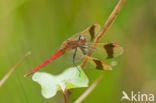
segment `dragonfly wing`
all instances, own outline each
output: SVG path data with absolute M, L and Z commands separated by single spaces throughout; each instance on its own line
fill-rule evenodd
M 82 63 L 84 59 L 88 59 L 90 64 L 96 68 L 96 69 L 101 70 L 112 70 L 112 67 L 105 63 L 105 62 L 93 57 L 90 57 L 86 55 L 84 55 L 80 48 L 77 48 L 76 57 L 74 58 L 75 60 L 75 64 L 78 65 Z M 72 52 L 74 52 L 69 54 L 75 54 L 73 53 L 75 52 L 71 51 Z
M 71 51 L 67 53 L 64 55 L 63 56 L 67 55 L 65 56 L 69 55 L 67 56 L 72 58 L 72 61 L 72 64 L 74 59 L 75 61 L 75 65 L 73 66 L 76 66 L 82 63 L 83 61 L 83 60 L 87 58 L 89 61 L 89 63 L 97 69 L 100 70 L 112 70 L 111 66 L 110 66 L 103 61 L 100 60 L 96 58 L 90 57 L 86 55 L 84 55 L 80 48 L 77 48 L 77 50 L 75 58 L 73 58 L 71 57 L 73 57 L 74 51 Z M 71 56 L 69 56 L 70 54 Z
M 65 54 L 64 56 L 66 55 L 67 57 L 67 54 L 69 58 L 70 56 L 70 61 L 73 65 L 73 60 L 75 60 L 75 64 L 77 65 L 81 64 L 84 59 L 86 58 L 90 61 L 88 62 L 93 65 L 93 67 L 94 65 L 96 69 L 101 70 L 112 70 L 112 67 L 103 61 L 100 60 L 96 58 L 94 58 L 94 54 L 95 56 L 95 57 L 99 55 L 101 57 L 102 55 L 102 58 L 108 59 L 113 58 L 122 54 L 123 52 L 123 48 L 117 44 L 113 43 L 98 43 L 97 46 L 97 48 L 95 49 L 90 46 L 91 47 L 85 48 L 83 49 L 87 52 L 89 52 L 90 49 L 94 49 L 95 50 L 94 53 L 93 57 L 89 57 L 89 56 L 83 54 L 82 50 L 79 48 L 77 48 L 76 56 L 77 57 L 73 58 L 74 52 L 74 50 L 71 51 Z
M 122 54 L 123 53 L 123 49 L 120 45 L 113 43 L 97 43 L 97 45 L 96 50 L 95 48 L 90 48 L 93 49 L 95 49 L 94 53 L 93 52 L 93 57 L 95 55 L 96 56 L 100 56 L 101 58 L 101 56 L 106 59 L 110 59 L 118 56 Z
M 103 61 L 99 60 L 99 59 L 87 56 L 84 57 L 86 58 L 90 61 L 88 62 L 93 65 L 93 67 L 94 65 L 96 69 L 101 70 L 112 70 L 112 67 L 107 64 Z
M 64 69 L 72 66 L 76 66 L 80 65 L 84 58 L 84 57 L 81 50 L 79 49 L 81 48 L 77 48 L 77 51 L 74 59 L 74 55 L 75 49 L 65 52 L 60 58 L 59 56 L 59 59 L 55 61 L 53 61 L 57 64 L 56 62 L 62 63 L 61 64 L 60 68 L 64 67 Z
M 84 58 L 81 53 L 80 49 L 78 47 L 77 51 L 76 56 L 74 59 L 75 59 L 75 63 L 76 65 L 73 64 L 73 61 L 74 50 L 68 51 L 69 52 L 64 52 L 64 50 L 62 49 L 58 50 L 53 56 L 38 66 L 30 71 L 23 76 L 25 77 L 39 70 L 48 64 L 52 61 L 59 57 L 59 58 L 63 64 L 60 64 L 64 67 L 66 67 L 79 65 Z
M 80 65 L 83 60 L 84 60 L 84 56 L 83 53 L 80 48 L 77 48 L 76 54 L 74 59 L 73 57 L 74 53 L 74 51 L 70 51 L 73 52 L 69 54 L 72 54 L 72 62 L 73 64 L 75 60 L 75 65 Z
M 71 38 L 76 38 L 77 39 L 81 36 L 79 35 L 84 36 L 89 40 L 87 41 L 92 42 L 95 38 L 98 33 L 99 33 L 100 29 L 100 25 L 98 24 L 94 24 L 90 26 L 83 31 L 72 36 Z

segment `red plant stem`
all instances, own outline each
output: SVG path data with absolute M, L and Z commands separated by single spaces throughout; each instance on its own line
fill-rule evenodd
M 65 90 L 63 91 L 62 89 L 62 91 L 64 98 L 64 103 L 68 103 L 68 99 L 69 99 L 67 95 L 67 91 Z

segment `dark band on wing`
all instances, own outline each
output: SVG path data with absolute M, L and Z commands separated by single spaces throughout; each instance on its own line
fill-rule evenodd
M 96 65 L 96 69 L 103 70 L 103 66 L 101 61 L 96 59 L 93 59 L 93 61 L 94 61 Z
M 91 38 L 91 42 L 95 37 L 95 25 L 92 25 L 89 30 L 89 31 Z
M 105 48 L 108 56 L 107 59 L 113 58 L 114 56 L 113 55 L 114 53 L 113 48 L 116 47 L 112 44 L 114 43 L 112 43 L 104 45 L 104 50 Z

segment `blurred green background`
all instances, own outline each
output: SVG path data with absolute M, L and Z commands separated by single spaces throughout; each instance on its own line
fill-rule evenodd
M 54 98 L 49 99 L 45 99 L 41 96 L 40 87 L 38 84 L 32 81 L 31 76 L 24 79 L 23 75 L 50 57 L 59 49 L 62 42 L 73 34 L 81 31 L 91 24 L 97 23 L 103 26 L 109 15 L 119 0 L 0 0 L 0 78 L 2 78 L 17 62 L 27 51 L 31 51 L 33 53 L 28 57 L 24 61 L 0 89 L 0 102 L 3 103 L 63 103 L 63 97 L 60 91 Z M 124 54 L 114 60 L 118 62 L 117 66 L 113 67 L 113 71 L 107 72 L 104 79 L 97 87 L 82 103 L 120 103 L 123 90 L 129 93 L 133 90 L 134 92 L 149 93 L 156 93 L 156 50 L 155 46 L 156 42 L 156 0 L 127 0 L 126 4 L 125 4 L 114 23 L 103 38 L 101 42 L 114 42 L 123 46 L 124 50 Z M 65 60 L 59 59 L 39 71 L 45 71 L 56 74 L 62 72 L 65 68 L 59 66 L 64 64 Z M 90 80 L 90 84 L 103 72 L 99 71 L 86 69 L 86 73 Z M 70 99 L 71 103 L 77 99 L 86 88 L 73 89 Z

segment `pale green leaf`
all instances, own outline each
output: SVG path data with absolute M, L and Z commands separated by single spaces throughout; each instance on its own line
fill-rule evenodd
M 55 96 L 58 90 L 62 90 L 74 88 L 81 87 L 87 87 L 88 85 L 88 81 L 89 81 L 87 77 L 83 71 L 82 70 L 80 66 L 76 66 L 78 67 L 73 67 L 66 70 L 62 73 L 58 75 L 53 75 L 49 73 L 43 72 L 38 72 L 34 73 L 34 74 L 32 78 L 32 80 L 40 84 L 41 86 L 41 94 L 44 95 L 42 96 L 46 98 L 50 98 L 54 96 Z

